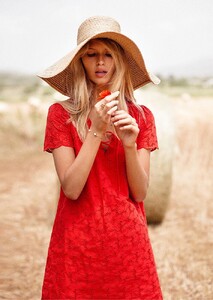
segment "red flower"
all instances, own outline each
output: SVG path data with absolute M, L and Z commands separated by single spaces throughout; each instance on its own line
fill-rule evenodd
M 103 91 L 99 93 L 98 101 L 99 100 L 100 100 L 111 94 L 112 93 L 108 90 L 103 90 Z

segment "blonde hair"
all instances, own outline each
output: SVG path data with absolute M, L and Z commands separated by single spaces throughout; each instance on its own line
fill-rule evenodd
M 71 63 L 68 70 L 72 78 L 71 82 L 67 82 L 67 87 L 69 91 L 70 98 L 62 102 L 63 107 L 67 110 L 70 115 L 70 120 L 76 128 L 81 140 L 85 139 L 87 131 L 87 120 L 92 106 L 97 98 L 97 96 L 94 92 L 94 84 L 87 78 L 81 59 L 86 52 L 89 46 L 89 41 L 77 54 Z M 110 91 L 119 91 L 120 93 L 118 97 L 119 103 L 119 109 L 123 110 L 128 111 L 127 105 L 126 101 L 131 101 L 135 102 L 133 92 L 133 88 L 131 80 L 125 53 L 121 46 L 117 43 L 109 39 L 103 38 L 97 40 L 101 40 L 109 49 L 114 60 L 115 66 L 115 70 L 108 87 Z

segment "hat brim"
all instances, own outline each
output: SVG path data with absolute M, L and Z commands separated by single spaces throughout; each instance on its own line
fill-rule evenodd
M 103 32 L 86 39 L 77 46 L 77 47 L 44 71 L 37 74 L 37 75 L 55 89 L 66 96 L 70 96 L 68 90 L 67 86 L 68 80 L 67 80 L 70 76 L 68 69 L 68 67 L 76 55 L 83 46 L 88 42 L 93 39 L 98 38 L 107 38 L 112 40 L 116 42 L 123 48 L 126 55 L 129 67 L 132 83 L 134 90 L 139 88 L 146 84 L 151 82 L 155 84 L 160 84 L 160 79 L 156 76 L 148 71 L 145 65 L 144 60 L 140 51 L 136 44 L 130 39 L 126 36 L 120 33 L 112 32 Z

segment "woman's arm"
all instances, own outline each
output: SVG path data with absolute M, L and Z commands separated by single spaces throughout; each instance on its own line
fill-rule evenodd
M 117 111 L 113 114 L 112 120 L 116 129 L 116 133 L 122 142 L 124 148 L 126 164 L 127 176 L 128 181 L 130 190 L 135 201 L 140 202 L 144 200 L 146 196 L 149 183 L 150 156 L 150 151 L 145 149 L 137 150 L 136 141 L 139 131 L 138 125 L 135 119 L 130 116 L 127 112 L 121 110 Z
M 73 148 L 63 146 L 55 149 L 51 152 L 53 152 L 54 161 L 57 173 L 63 190 L 66 196 L 73 200 L 79 199 L 78 198 L 83 189 L 96 156 L 101 140 L 99 137 L 95 137 L 92 131 L 88 133 L 86 138 L 77 157 L 75 155 Z
M 111 119 L 111 114 L 114 113 L 117 108 L 118 101 L 114 100 L 118 95 L 118 91 L 105 98 L 97 103 L 94 108 L 91 118 L 92 124 L 90 129 L 87 135 L 77 156 L 75 158 L 75 154 L 73 148 L 61 146 L 62 147 L 57 148 L 52 151 L 55 165 L 58 176 L 63 190 L 66 196 L 71 199 L 74 200 L 78 199 L 83 189 L 88 177 L 96 156 L 98 150 L 100 145 L 102 135 L 104 134 L 109 123 Z
M 127 177 L 131 193 L 135 201 L 140 202 L 141 202 L 145 199 L 147 192 L 149 184 L 149 180 L 150 158 L 150 151 L 145 149 L 143 149 L 137 150 L 136 146 L 132 146 L 134 147 L 124 147 L 126 163 Z

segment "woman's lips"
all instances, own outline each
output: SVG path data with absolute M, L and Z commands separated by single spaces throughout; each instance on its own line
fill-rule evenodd
M 107 71 L 98 71 L 94 73 L 96 74 L 96 76 L 100 78 L 104 77 L 107 73 Z

